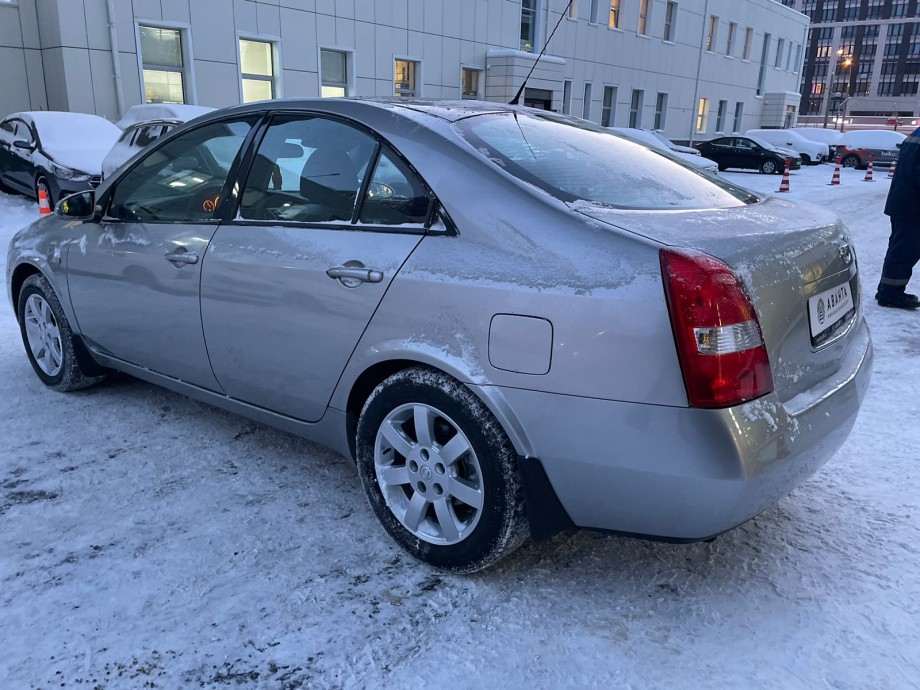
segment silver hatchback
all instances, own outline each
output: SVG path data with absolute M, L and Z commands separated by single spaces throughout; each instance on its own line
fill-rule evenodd
M 821 467 L 847 438 L 869 381 L 873 348 L 861 308 L 856 254 L 840 222 L 829 212 L 756 195 L 579 119 L 492 103 L 335 100 L 274 101 L 220 111 L 175 129 L 93 191 L 67 198 L 52 214 L 15 235 L 8 254 L 7 283 L 28 356 L 41 382 L 58 390 L 75 390 L 118 370 L 320 442 L 354 458 L 371 507 L 388 533 L 412 555 L 441 568 L 467 573 L 492 564 L 524 542 L 577 526 L 674 541 L 708 540 L 763 511 Z

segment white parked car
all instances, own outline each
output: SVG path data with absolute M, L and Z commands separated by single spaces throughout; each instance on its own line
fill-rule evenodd
M 794 127 L 788 131 L 794 132 L 812 141 L 827 144 L 829 148 L 829 159 L 834 156 L 836 148 L 840 141 L 843 135 L 834 128 L 812 127 Z
M 646 131 L 666 146 L 673 151 L 684 153 L 696 156 L 701 156 L 700 152 L 693 147 L 676 144 L 659 131 L 651 129 L 644 129 L 641 131 Z
M 135 124 L 155 120 L 173 120 L 185 122 L 213 111 L 214 108 L 203 106 L 179 104 L 146 103 L 131 106 L 116 124 L 120 129 L 125 130 Z
M 746 132 L 745 136 L 768 142 L 774 146 L 789 149 L 796 152 L 801 158 L 803 165 L 815 165 L 821 163 L 829 157 L 829 145 L 808 139 L 796 132 L 786 129 L 753 129 Z
M 674 158 L 692 166 L 714 174 L 718 174 L 718 164 L 714 161 L 703 157 L 697 152 L 690 154 L 675 150 L 665 144 L 660 140 L 663 138 L 648 130 L 623 127 L 611 127 L 607 129 L 637 141 L 655 150 L 669 154 Z

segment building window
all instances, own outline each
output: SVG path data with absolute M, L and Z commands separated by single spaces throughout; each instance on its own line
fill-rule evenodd
M 593 24 L 598 23 L 599 15 L 599 8 L 600 0 L 590 0 L 589 22 Z
M 593 87 L 591 83 L 585 83 L 584 90 L 583 110 L 582 115 L 583 119 L 590 120 L 591 116 L 591 103 Z
M 794 61 L 793 66 L 793 72 L 798 73 L 801 67 L 802 45 L 800 44 L 796 44 Z
M 719 21 L 719 17 L 714 15 L 710 15 L 706 43 L 706 50 L 711 52 L 715 48 Z
M 738 132 L 742 131 L 742 122 L 744 106 L 744 102 L 736 102 L 734 114 L 733 128 L 733 132 Z
M 717 114 L 716 133 L 724 133 L 724 127 L 727 113 L 728 101 L 724 100 L 720 100 L 718 106 Z
M 527 52 L 533 52 L 536 38 L 537 12 L 537 0 L 522 0 L 521 7 L 520 50 Z
M 742 55 L 742 59 L 746 60 L 750 60 L 750 55 L 753 39 L 753 27 L 746 27 L 744 46 Z
M 174 29 L 139 26 L 143 80 L 144 100 L 148 103 L 164 103 L 179 104 L 186 103 L 186 86 L 182 30 Z
M 633 90 L 631 98 L 629 120 L 628 126 L 631 128 L 641 128 L 642 112 L 644 97 L 644 92 L 640 90 Z
M 663 40 L 668 41 L 673 41 L 675 35 L 677 15 L 677 2 L 667 2 L 666 7 L 664 27 L 663 36 Z
M 562 112 L 567 115 L 571 114 L 572 86 L 572 80 L 565 80 L 563 84 L 563 97 Z
M 242 91 L 242 99 L 244 103 L 276 98 L 273 58 L 273 45 L 268 42 L 244 39 L 240 39 L 239 44 Z
M 572 0 L 568 8 L 568 12 L 567 16 L 571 19 L 577 19 L 578 13 L 578 0 Z
M 649 0 L 640 0 L 639 5 L 639 17 L 637 31 L 638 35 L 647 35 L 647 30 L 649 14 Z
M 654 129 L 658 130 L 662 130 L 666 128 L 667 111 L 668 103 L 668 94 L 659 92 L 656 98 L 656 105 L 654 121 Z
M 764 34 L 762 53 L 760 63 L 760 64 L 756 94 L 758 96 L 762 95 L 765 77 L 765 71 L 768 59 L 771 36 L 768 32 Z
M 418 64 L 416 61 L 401 59 L 395 59 L 394 80 L 395 95 L 400 97 L 413 98 L 418 95 L 417 86 L 417 70 Z
M 733 54 L 735 37 L 737 25 L 735 22 L 730 22 L 728 25 L 728 29 L 725 52 L 726 55 L 730 56 Z
M 617 87 L 609 86 L 605 86 L 603 95 L 601 123 L 603 127 L 609 127 L 614 126 L 617 94 Z
M 481 97 L 480 92 L 480 86 L 482 70 L 471 68 L 462 68 L 461 73 L 461 82 L 462 98 L 467 99 L 477 99 Z
M 696 133 L 705 133 L 707 129 L 707 123 L 709 103 L 708 99 L 704 98 L 700 98 L 698 104 L 696 123 Z
M 321 49 L 321 97 L 344 97 L 348 95 L 349 83 L 348 54 L 341 51 L 325 49 Z
M 780 69 L 782 66 L 783 53 L 785 44 L 785 39 L 779 38 L 777 42 L 776 55 L 775 54 L 774 68 Z
M 609 28 L 614 29 L 619 28 L 619 12 L 620 0 L 610 0 L 610 10 L 608 22 Z

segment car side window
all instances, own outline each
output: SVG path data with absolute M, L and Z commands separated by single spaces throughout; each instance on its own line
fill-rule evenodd
M 421 224 L 426 221 L 429 210 L 429 200 L 427 192 L 417 177 L 399 158 L 384 149 L 380 154 L 363 203 L 359 220 L 363 223 L 391 225 L 410 224 Z
M 218 122 L 196 128 L 169 142 L 144 158 L 122 178 L 115 189 L 110 202 L 108 216 L 113 219 L 131 222 L 201 222 L 212 218 L 229 171 L 256 119 L 252 117 Z M 222 154 L 216 157 L 212 152 L 215 148 Z
M 312 222 L 351 222 L 365 173 L 377 142 L 369 135 L 351 126 L 335 120 L 312 116 L 282 116 L 273 120 L 259 146 L 244 188 L 239 216 L 246 220 Z
M 158 125 L 153 125 L 140 128 L 134 140 L 133 145 L 139 148 L 145 147 L 161 136 L 162 126 Z

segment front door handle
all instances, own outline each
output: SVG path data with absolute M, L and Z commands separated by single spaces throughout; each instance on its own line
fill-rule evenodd
M 363 283 L 378 283 L 382 282 L 384 276 L 383 272 L 379 270 L 366 268 L 362 265 L 355 265 L 361 262 L 349 262 L 345 265 L 332 267 L 327 269 L 326 273 L 330 278 L 337 279 L 346 287 L 356 287 Z
M 188 252 L 185 247 L 179 246 L 174 251 L 164 255 L 165 259 L 178 267 L 182 265 L 195 264 L 199 262 L 199 257 L 197 253 L 193 252 Z

